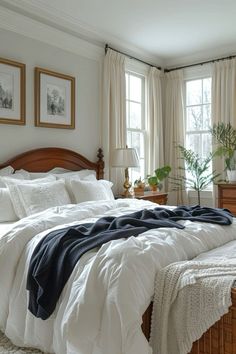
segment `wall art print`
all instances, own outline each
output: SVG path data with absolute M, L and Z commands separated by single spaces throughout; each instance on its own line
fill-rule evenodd
M 39 127 L 60 128 L 75 129 L 75 78 L 70 76 L 37 67 L 35 70 L 35 125 Z
M 0 123 L 9 124 L 14 124 L 25 125 L 25 64 L 14 61 L 7 59 L 0 58 Z

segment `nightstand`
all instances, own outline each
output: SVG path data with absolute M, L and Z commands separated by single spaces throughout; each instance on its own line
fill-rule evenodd
M 218 186 L 218 207 L 221 208 L 225 208 L 229 209 L 236 217 L 236 183 L 219 183 Z
M 135 195 L 134 198 L 139 199 L 147 200 L 152 202 L 164 205 L 167 203 L 168 195 L 168 193 L 157 192 L 147 191 L 148 192 L 144 192 L 144 194 L 140 195 Z

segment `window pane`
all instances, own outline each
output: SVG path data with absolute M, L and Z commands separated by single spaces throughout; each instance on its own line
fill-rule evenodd
M 138 156 L 140 156 L 141 151 L 140 146 L 141 148 L 141 135 L 140 133 L 132 132 L 131 135 L 132 136 L 131 147 L 135 148 L 137 152 Z
M 129 75 L 127 74 L 125 75 L 126 83 L 126 99 L 129 99 Z
M 209 130 L 211 125 L 211 105 L 209 104 L 205 104 L 207 105 L 203 105 L 203 129 L 205 130 Z
M 200 134 L 188 134 L 186 138 L 186 145 L 187 149 L 191 149 L 192 150 L 196 153 L 198 153 L 201 157 L 201 141 Z
M 202 134 L 202 157 L 204 157 L 204 158 L 209 155 L 209 154 L 212 150 L 211 148 L 212 142 L 212 138 L 210 133 L 205 133 L 207 134 Z
M 140 103 L 136 103 L 130 102 L 130 126 L 128 127 L 135 129 L 141 129 L 141 105 Z
M 126 120 L 127 128 L 130 128 L 130 121 L 129 106 L 129 101 L 126 101 Z
M 203 79 L 203 103 L 210 103 L 211 101 L 211 78 L 205 78 L 207 79 Z
M 130 76 L 130 90 L 129 99 L 134 101 L 141 102 L 142 86 L 142 79 L 138 77 L 131 75 Z
M 194 80 L 192 81 L 188 81 L 186 85 L 187 103 L 187 105 L 192 105 L 201 104 L 202 102 L 202 80 Z
M 202 114 L 202 106 L 196 106 L 192 107 L 188 107 L 187 110 L 187 131 L 201 130 L 203 129 Z
M 127 131 L 127 145 L 129 148 L 132 147 L 132 136 L 130 131 Z
M 144 159 L 140 159 L 140 167 L 136 168 L 130 168 L 130 179 L 134 184 L 134 181 L 140 178 L 142 179 L 140 180 L 144 179 L 145 175 L 144 168 Z

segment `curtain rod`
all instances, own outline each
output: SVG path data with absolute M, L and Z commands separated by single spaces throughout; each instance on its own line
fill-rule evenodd
M 231 56 L 219 58 L 210 60 L 188 65 L 177 67 L 168 69 L 164 69 L 164 72 L 169 72 L 182 69 L 190 67 L 199 66 L 197 65 L 202 65 L 210 63 L 212 63 L 224 60 L 232 59 L 236 57 L 236 55 L 231 55 Z
M 111 47 L 107 44 L 105 46 L 105 54 L 106 54 L 108 49 L 109 49 L 113 50 L 130 58 L 130 59 L 134 59 L 142 63 L 152 67 L 156 67 L 157 69 L 162 70 L 162 68 L 149 63 L 135 57 L 121 51 L 113 48 Z

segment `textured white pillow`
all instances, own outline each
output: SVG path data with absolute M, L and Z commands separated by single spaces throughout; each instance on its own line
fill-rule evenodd
M 0 188 L 0 222 L 16 221 L 18 218 L 14 210 L 13 205 L 11 200 L 10 195 L 8 188 Z
M 39 185 L 50 182 L 55 181 L 57 181 L 55 177 L 51 175 L 45 177 L 40 179 L 30 180 L 21 179 L 7 178 L 4 177 L 2 178 L 5 183 L 5 184 L 9 189 L 11 198 L 15 212 L 19 218 L 26 216 L 26 214 L 19 195 L 17 192 L 14 196 L 13 187 L 11 190 L 9 186 L 23 184 L 23 185 L 27 184 L 32 185 Z
M 51 207 L 63 205 L 72 203 L 71 202 L 70 198 L 63 182 L 64 181 L 51 181 L 53 182 L 41 183 L 42 184 L 35 183 L 8 185 L 8 186 L 15 211 L 19 218 L 23 218 L 24 217 L 47 209 Z
M 14 170 L 12 166 L 8 166 L 0 170 L 0 176 L 8 176 L 14 173 Z
M 71 179 L 70 183 L 71 185 L 72 190 L 76 203 L 78 203 L 88 201 L 109 200 L 114 200 L 114 196 L 112 192 L 111 188 L 113 184 L 112 182 L 104 180 L 88 181 L 81 180 L 75 179 Z

